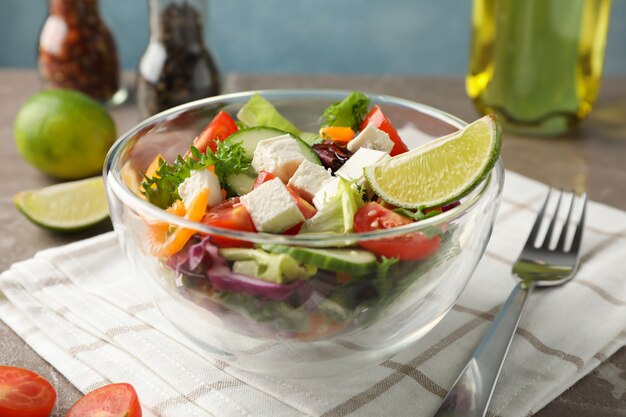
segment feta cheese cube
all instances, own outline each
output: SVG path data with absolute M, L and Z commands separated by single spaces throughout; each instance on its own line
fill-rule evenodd
M 258 143 L 253 156 L 252 166 L 257 173 L 263 170 L 269 172 L 278 177 L 285 183 L 288 182 L 300 164 L 305 158 L 297 141 L 288 134 L 287 134 L 263 140 Z
M 255 226 L 258 231 L 273 233 L 280 233 L 305 220 L 303 215 L 289 191 L 279 178 L 275 178 L 262 184 L 240 198 L 241 203 L 246 207 Z
M 320 190 L 313 196 L 312 202 L 314 206 L 317 210 L 321 210 L 324 205 L 334 196 L 339 192 L 339 183 L 340 179 L 336 177 L 332 177 L 332 179 L 324 184 Z
M 212 207 L 222 202 L 223 198 L 218 177 L 212 172 L 206 169 L 196 171 L 191 171 L 191 175 L 180 184 L 178 188 L 178 192 L 183 202 L 186 209 L 188 210 L 192 201 L 203 188 L 209 188 L 209 194 L 208 207 Z
M 361 148 L 368 148 L 384 152 L 389 154 L 394 146 L 394 142 L 389 137 L 387 133 L 379 129 L 370 123 L 353 139 L 348 142 L 347 149 L 352 152 L 355 152 Z
M 293 189 L 297 191 L 299 195 L 309 201 L 310 201 L 317 192 L 322 188 L 325 183 L 332 180 L 332 174 L 322 166 L 304 159 L 288 182 L 288 183 Z
M 352 155 L 340 169 L 336 171 L 336 175 L 351 181 L 360 179 L 364 176 L 363 169 L 368 166 L 373 165 L 389 157 L 388 153 L 382 151 L 366 148 L 360 148 Z

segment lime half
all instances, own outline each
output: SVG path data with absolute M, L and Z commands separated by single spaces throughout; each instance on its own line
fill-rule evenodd
M 460 131 L 434 140 L 420 147 L 365 168 L 365 176 L 373 191 L 386 202 L 403 208 L 434 207 L 443 205 L 456 201 L 470 192 L 486 177 L 495 164 L 499 156 L 501 145 L 501 132 L 494 115 L 488 115 L 470 124 Z
M 32 222 L 47 229 L 64 232 L 71 232 L 80 231 L 103 221 L 108 217 L 108 212 L 105 189 L 102 177 L 95 177 L 87 179 L 49 186 L 41 189 L 22 191 L 15 195 L 14 202 L 19 210 Z

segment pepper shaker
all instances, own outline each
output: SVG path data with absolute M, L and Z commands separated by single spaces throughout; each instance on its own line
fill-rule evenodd
M 137 73 L 136 95 L 141 116 L 146 117 L 187 102 L 219 94 L 221 87 L 219 71 L 212 56 L 205 43 L 203 23 L 206 9 L 206 0 L 149 0 L 150 20 L 150 41 L 140 61 Z

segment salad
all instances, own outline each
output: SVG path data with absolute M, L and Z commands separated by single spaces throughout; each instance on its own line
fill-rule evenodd
M 343 235 L 395 228 L 435 216 L 459 204 L 455 202 L 438 207 L 412 209 L 394 206 L 373 191 L 364 175 L 364 168 L 409 151 L 390 120 L 360 92 L 353 92 L 342 101 L 332 105 L 321 114 L 319 133 L 303 132 L 282 116 L 271 103 L 256 93 L 234 116 L 222 111 L 218 112 L 198 137 L 191 138 L 188 151 L 169 163 L 159 154 L 144 172 L 140 190 L 142 197 L 171 214 L 214 227 L 239 231 L 292 235 L 310 234 Z M 202 308 L 217 313 L 240 332 L 257 336 L 277 336 L 305 340 L 320 340 L 370 325 L 425 272 L 454 253 L 453 226 L 431 227 L 427 230 L 371 240 L 352 239 L 355 244 L 324 248 L 254 243 L 243 239 L 207 234 L 161 222 L 149 222 L 147 230 L 151 252 L 178 293 Z

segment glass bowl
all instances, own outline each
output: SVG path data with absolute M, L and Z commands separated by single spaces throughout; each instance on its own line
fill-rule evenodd
M 321 234 L 292 236 L 242 232 L 212 227 L 176 216 L 148 203 L 137 194 L 142 174 L 159 152 L 169 161 L 186 152 L 192 141 L 219 110 L 234 115 L 254 92 L 245 92 L 214 97 L 182 105 L 147 119 L 120 138 L 109 152 L 104 170 L 110 213 L 116 233 L 138 279 L 143 280 L 161 314 L 192 340 L 218 359 L 233 366 L 260 373 L 300 377 L 326 376 L 378 363 L 418 340 L 438 323 L 453 305 L 468 281 L 486 247 L 499 203 L 504 175 L 502 163 L 498 162 L 487 178 L 457 206 L 439 215 L 401 227 L 360 234 L 336 235 Z M 391 262 L 381 260 L 366 274 L 337 273 L 320 269 L 311 278 L 273 287 L 271 292 L 257 290 L 259 279 L 242 276 L 233 281 L 228 265 L 212 242 L 222 239 L 236 239 L 251 246 L 276 245 L 305 248 L 353 248 L 373 241 L 385 245 L 404 238 L 407 242 L 420 235 L 438 240 L 434 254 L 422 260 Z M 464 122 L 446 113 L 418 103 L 388 96 L 368 95 L 372 105 L 378 105 L 392 122 L 407 145 L 411 148 L 464 127 Z M 317 131 L 322 110 L 346 97 L 350 91 L 326 90 L 270 90 L 258 92 L 303 131 Z M 179 227 L 194 230 L 195 236 L 183 251 L 169 258 L 155 256 L 150 241 L 164 228 L 169 231 Z

